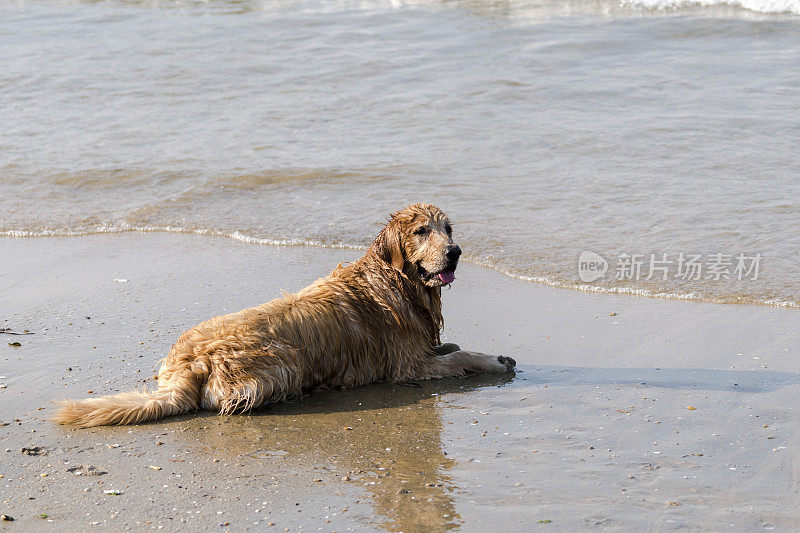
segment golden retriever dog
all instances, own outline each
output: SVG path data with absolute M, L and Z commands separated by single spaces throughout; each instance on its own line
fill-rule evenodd
M 338 265 L 329 276 L 319 279 L 296 294 L 288 294 L 259 306 L 212 318 L 185 332 L 171 348 L 158 371 L 158 390 L 123 393 L 91 399 L 62 401 L 55 415 L 56 422 L 81 426 L 136 424 L 203 408 L 225 414 L 246 411 L 262 404 L 281 401 L 316 388 L 350 388 L 380 381 L 400 382 L 462 375 L 466 372 L 512 373 L 516 364 L 513 359 L 460 350 L 455 344 L 440 345 L 440 331 L 444 322 L 441 311 L 441 286 L 452 284 L 461 249 L 453 243 L 451 224 L 444 212 L 432 205 L 415 204 L 393 214 L 363 257 L 352 263 Z

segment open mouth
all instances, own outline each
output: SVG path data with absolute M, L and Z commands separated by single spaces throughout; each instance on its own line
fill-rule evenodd
M 433 280 L 438 280 L 442 285 L 452 283 L 455 279 L 455 265 L 447 267 L 437 272 L 430 272 L 420 265 L 418 265 L 418 268 L 420 275 L 425 282 L 429 282 Z

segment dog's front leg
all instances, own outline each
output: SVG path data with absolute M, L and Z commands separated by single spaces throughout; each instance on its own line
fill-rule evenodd
M 461 375 L 465 372 L 490 373 L 502 373 L 513 372 L 516 364 L 514 359 L 502 356 L 495 356 L 481 353 L 462 350 L 458 350 L 439 356 L 426 359 L 423 375 L 418 377 L 422 379 L 436 378 Z

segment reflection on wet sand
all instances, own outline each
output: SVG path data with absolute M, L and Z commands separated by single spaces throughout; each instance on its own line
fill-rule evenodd
M 455 507 L 454 496 L 458 490 L 448 473 L 455 463 L 442 449 L 443 428 L 439 395 L 468 392 L 478 388 L 506 383 L 513 378 L 503 376 L 472 376 L 461 379 L 439 380 L 401 385 L 384 384 L 345 391 L 321 391 L 291 403 L 279 404 L 257 410 L 250 415 L 225 417 L 224 432 L 215 424 L 209 427 L 209 417 L 195 418 L 200 446 L 221 455 L 232 454 L 263 460 L 270 465 L 270 473 L 277 476 L 289 472 L 324 472 L 346 483 L 356 483 L 363 486 L 377 515 L 372 524 L 390 531 L 444 530 L 458 528 L 462 521 Z

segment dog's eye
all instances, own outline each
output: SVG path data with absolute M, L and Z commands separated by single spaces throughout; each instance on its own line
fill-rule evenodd
M 452 233 L 452 228 L 449 224 L 445 226 L 445 230 L 448 235 L 451 235 Z
M 424 226 L 420 227 L 418 229 L 414 231 L 414 234 L 419 235 L 423 235 L 427 233 L 428 232 L 428 228 Z

